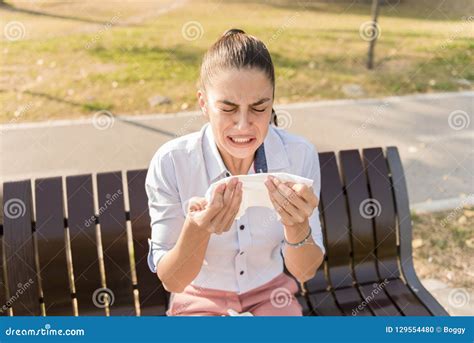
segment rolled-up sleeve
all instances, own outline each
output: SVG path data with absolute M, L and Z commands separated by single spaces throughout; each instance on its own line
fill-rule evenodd
M 173 248 L 178 239 L 185 220 L 185 215 L 182 209 L 182 205 L 178 190 L 174 163 L 170 152 L 164 153 L 159 150 L 152 159 L 146 177 L 145 186 L 148 199 L 148 204 L 151 223 L 151 239 L 148 240 L 149 250 L 147 262 L 150 270 L 156 274 L 158 262 L 169 250 Z
M 321 181 L 321 176 L 319 160 L 319 155 L 313 145 L 306 159 L 305 166 L 305 175 L 304 176 L 313 180 L 313 189 L 316 196 L 320 199 Z M 317 207 L 309 219 L 309 224 L 311 228 L 312 232 L 312 237 L 315 242 L 321 249 L 324 255 L 325 253 L 325 247 L 324 247 L 322 231 L 319 212 L 319 208 Z

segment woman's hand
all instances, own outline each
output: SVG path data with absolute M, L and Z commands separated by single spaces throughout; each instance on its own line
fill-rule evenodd
M 205 198 L 198 197 L 194 197 L 190 199 L 188 207 L 188 218 L 199 227 L 203 228 L 209 232 L 214 233 L 219 235 L 230 230 L 240 207 L 242 199 L 242 183 L 237 178 L 233 178 L 226 183 L 221 184 L 214 189 L 209 204 Z
M 265 181 L 269 194 L 271 200 L 276 211 L 280 214 L 282 223 L 286 228 L 299 227 L 303 227 L 307 228 L 308 224 L 308 219 L 319 204 L 319 200 L 314 193 L 313 188 L 303 184 L 298 184 L 291 182 L 284 183 L 272 176 L 268 176 L 270 177 Z

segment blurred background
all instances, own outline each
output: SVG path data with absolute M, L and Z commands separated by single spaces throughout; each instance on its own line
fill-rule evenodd
M 321 151 L 396 145 L 399 149 L 405 169 L 415 225 L 413 245 L 417 271 L 426 286 L 451 314 L 474 314 L 473 279 L 474 249 L 474 151 L 473 108 L 474 2 L 470 0 L 298 1 L 106 1 L 68 1 L 0 1 L 1 48 L 0 53 L 0 181 L 146 168 L 154 152 L 166 141 L 199 129 L 204 122 L 197 111 L 196 92 L 201 58 L 210 45 L 228 28 L 240 28 L 264 41 L 271 53 L 276 69 L 276 108 L 281 128 L 307 137 Z
M 467 0 L 382 0 L 378 22 L 380 31 L 375 50 L 374 68 L 369 72 L 366 67 L 369 36 L 362 25 L 371 20 L 371 1 L 101 1 L 32 1 L 1 1 L 0 10 L 2 21 L 2 70 L 0 98 L 2 102 L 0 118 L 3 123 L 75 118 L 90 115 L 99 110 L 108 110 L 122 114 L 164 113 L 197 108 L 195 97 L 200 60 L 207 49 L 227 28 L 238 27 L 260 38 L 267 44 L 275 63 L 277 76 L 276 102 L 280 104 L 310 100 L 398 95 L 420 92 L 471 90 L 474 73 L 472 66 L 473 40 L 472 21 L 467 18 L 473 14 L 474 2 Z

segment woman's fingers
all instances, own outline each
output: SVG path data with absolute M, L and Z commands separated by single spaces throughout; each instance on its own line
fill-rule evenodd
M 204 210 L 207 204 L 207 200 L 204 198 L 198 197 L 194 197 L 190 199 L 188 203 L 188 212 L 196 212 Z
M 289 221 L 293 221 L 292 215 L 289 211 L 289 207 L 293 206 L 289 201 L 285 200 L 279 192 L 274 183 L 269 179 L 264 182 L 267 187 L 269 196 L 272 203 L 275 209 L 280 215 L 282 223 L 286 225 Z
M 239 210 L 242 199 L 242 184 L 240 181 L 235 188 L 235 190 L 228 210 L 225 214 L 222 220 L 224 224 L 222 232 L 226 232 L 230 230 L 237 214 Z
M 224 206 L 226 206 L 231 202 L 234 191 L 236 186 L 238 182 L 238 179 L 236 178 L 231 178 L 233 179 L 229 180 L 226 186 L 226 189 L 223 196 Z
M 275 208 L 282 218 L 282 222 L 283 220 L 285 225 L 291 225 L 297 223 L 302 223 L 306 218 L 303 212 L 298 210 L 290 201 L 281 194 L 275 184 L 270 179 L 264 182 L 268 189 L 270 198 Z M 288 223 L 292 221 L 292 224 Z
M 218 211 L 219 211 L 219 209 L 223 207 L 224 201 L 223 199 L 225 190 L 226 190 L 226 184 L 219 184 L 214 190 L 211 196 L 211 199 L 208 208 L 210 213 L 214 213 Z
M 238 209 L 237 205 L 240 206 L 241 196 L 241 181 L 240 183 L 237 178 L 230 181 L 227 188 L 233 192 L 225 199 L 225 206 L 223 210 L 213 218 L 212 222 L 215 227 L 215 233 L 220 234 L 229 230 L 232 223 L 231 220 L 235 215 L 237 213 Z
M 308 203 L 315 208 L 316 207 L 318 206 L 319 202 L 319 200 L 314 193 L 314 191 L 312 187 L 304 185 L 305 184 L 294 184 L 289 186 L 301 197 Z
M 224 205 L 224 199 L 223 201 L 224 193 L 226 188 L 226 184 L 219 184 L 214 190 L 211 196 L 211 199 L 203 214 L 203 224 L 209 232 L 213 232 L 214 229 L 211 226 L 211 222 L 214 217 L 221 211 Z
M 297 211 L 301 211 L 305 217 L 309 217 L 313 212 L 314 208 L 310 203 L 305 201 L 305 199 L 291 188 L 287 186 L 287 185 L 276 178 L 273 178 L 274 183 L 276 186 L 280 194 L 281 194 L 299 210 Z M 302 185 L 307 189 L 309 188 L 305 185 Z M 302 190 L 302 192 L 306 192 L 306 190 Z

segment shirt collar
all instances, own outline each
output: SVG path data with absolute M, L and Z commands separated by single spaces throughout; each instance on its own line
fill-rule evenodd
M 289 167 L 290 163 L 287 151 L 280 133 L 281 129 L 276 128 L 272 125 L 270 125 L 267 135 L 264 141 L 264 146 L 266 158 L 267 162 L 268 172 L 274 172 L 283 170 Z
M 211 183 L 213 182 L 227 172 L 227 169 L 218 150 L 210 124 L 206 123 L 203 128 L 203 153 L 205 165 L 206 166 Z
M 202 129 L 203 131 L 203 141 L 202 145 L 205 164 L 211 182 L 215 181 L 222 176 L 228 171 L 218 150 L 210 124 L 206 123 Z M 290 165 L 286 149 L 279 133 L 277 129 L 270 125 L 266 138 L 264 140 L 264 147 L 268 170 L 268 172 L 273 172 L 282 170 L 286 168 Z

